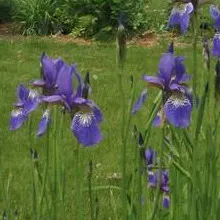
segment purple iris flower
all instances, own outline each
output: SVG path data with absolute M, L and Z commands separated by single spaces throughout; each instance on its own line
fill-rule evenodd
M 161 177 L 160 188 L 162 192 L 164 192 L 168 193 L 169 191 L 169 179 L 168 172 L 169 171 L 165 170 L 163 172 L 162 170 Z M 149 171 L 148 174 L 148 183 L 149 187 L 155 188 L 156 187 L 157 187 L 159 176 L 159 171 L 154 171 L 156 172 Z
M 189 25 L 190 17 L 190 15 L 194 9 L 193 5 L 190 1 L 189 3 L 179 3 L 175 4 L 174 8 L 172 10 L 171 14 L 169 18 L 168 24 L 168 28 L 171 28 L 173 26 L 179 25 L 182 33 L 184 34 L 187 30 Z
M 17 94 L 18 100 L 16 104 L 15 105 L 16 108 L 12 111 L 11 115 L 10 126 L 10 130 L 15 130 L 21 127 L 27 118 L 30 113 L 36 109 L 40 101 L 39 102 L 39 97 L 37 92 L 36 91 L 27 89 L 24 85 L 20 84 L 17 89 Z
M 159 64 L 159 71 L 158 76 L 152 76 L 144 75 L 143 80 L 147 81 L 151 85 L 160 88 L 164 93 L 164 100 L 163 107 L 154 120 L 153 125 L 160 126 L 162 122 L 166 119 L 172 124 L 177 127 L 185 128 L 189 126 L 190 122 L 191 115 L 192 109 L 192 96 L 189 92 L 187 88 L 184 84 L 186 84 L 190 78 L 186 71 L 185 67 L 183 63 L 184 59 L 183 57 L 175 57 L 173 54 L 173 49 L 169 49 L 169 52 L 164 54 L 161 58 Z M 138 102 L 133 108 L 133 112 L 135 112 L 140 108 L 143 103 L 143 98 L 140 97 Z
M 163 196 L 163 207 L 165 208 L 169 208 L 170 204 L 170 199 L 168 195 L 164 195 L 166 196 Z
M 52 59 L 48 57 L 44 52 L 41 57 L 41 69 L 42 79 L 33 81 L 33 86 L 42 88 L 42 95 L 45 96 L 55 95 L 58 93 L 57 88 L 57 81 L 58 75 L 63 65 L 65 65 L 63 60 L 59 58 L 60 59 Z M 46 131 L 48 126 L 51 121 L 49 118 L 50 114 L 48 113 L 51 112 L 47 109 L 44 113 L 39 124 L 38 129 L 37 136 L 42 136 Z
M 42 79 L 34 81 L 33 84 L 34 86 L 43 88 L 43 95 L 53 95 L 57 93 L 56 83 L 59 72 L 64 64 L 64 61 L 61 59 L 52 59 L 49 57 L 44 53 L 43 53 L 41 57 L 41 65 Z
M 145 155 L 144 153 L 146 163 L 148 167 L 148 168 L 153 166 L 156 162 L 156 151 L 150 148 L 149 148 L 145 150 Z
M 210 12 L 212 19 L 213 17 L 214 22 L 214 26 L 216 29 L 220 29 L 220 11 L 215 5 L 211 5 L 210 8 Z
M 186 72 L 185 67 L 183 63 L 184 59 L 183 57 L 175 57 L 170 53 L 166 53 L 160 58 L 159 68 L 159 72 L 158 76 L 150 76 L 144 75 L 143 79 L 152 85 L 158 87 L 164 91 L 165 101 L 164 100 L 163 112 L 166 119 L 172 124 L 177 127 L 188 127 L 190 123 L 190 119 L 192 108 L 192 99 L 189 93 L 187 88 L 183 85 L 189 80 L 189 76 Z M 162 121 L 161 119 L 157 118 L 157 121 Z
M 217 30 L 217 32 L 214 36 L 213 40 L 212 55 L 218 57 L 219 59 L 220 55 L 220 11 L 215 5 L 211 5 L 210 8 L 210 12 L 212 19 L 213 17 L 214 22 L 214 26 Z
M 58 93 L 55 95 L 47 96 L 43 97 L 43 101 L 49 103 L 59 103 L 63 105 L 69 112 L 72 119 L 71 129 L 76 138 L 77 138 L 78 142 L 85 146 L 89 146 L 94 145 L 100 142 L 102 138 L 102 135 L 100 131 L 99 124 L 102 120 L 102 114 L 100 110 L 96 104 L 91 100 L 87 99 L 89 87 L 85 81 L 83 85 L 81 76 L 77 72 L 74 65 L 70 66 L 66 64 L 64 64 L 61 69 L 58 75 L 57 82 L 57 89 Z M 76 89 L 73 88 L 73 79 L 77 81 L 78 85 Z

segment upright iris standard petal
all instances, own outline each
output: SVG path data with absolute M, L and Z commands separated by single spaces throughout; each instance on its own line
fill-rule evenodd
M 183 63 L 183 62 L 185 59 L 186 58 L 179 56 L 181 57 L 175 57 L 175 69 L 174 67 L 175 76 L 174 80 L 171 82 L 174 82 L 178 84 L 183 84 L 189 81 L 190 77 L 190 75 L 186 74 L 186 69 Z
M 46 131 L 50 122 L 50 113 L 48 108 L 44 113 L 40 122 L 38 128 L 37 136 L 42 136 Z
M 175 63 L 175 59 L 173 55 L 174 54 L 168 53 L 164 53 L 166 54 L 163 54 L 160 60 L 159 65 L 159 77 L 163 79 L 167 85 L 170 81 L 172 76 L 173 70 Z
M 57 84 L 60 95 L 61 94 L 67 98 L 68 99 L 70 98 L 73 93 L 72 78 L 73 72 L 75 71 L 75 67 L 73 66 L 74 65 L 70 66 L 67 64 L 65 64 L 61 69 L 59 75 L 58 74 Z
M 217 32 L 214 36 L 213 41 L 212 54 L 213 56 L 220 57 L 220 32 Z
M 179 25 L 181 29 L 181 32 L 184 33 L 187 31 L 189 25 L 190 15 L 194 9 L 192 3 L 190 3 L 184 4 L 186 3 L 182 4 L 175 5 L 171 13 L 168 23 L 168 28 L 172 27 L 173 26 Z
M 82 96 L 83 85 L 82 80 L 82 79 L 79 73 L 75 70 L 74 72 L 74 76 L 75 75 L 78 82 L 78 85 L 76 95 L 77 97 Z
M 91 146 L 97 144 L 101 141 L 102 137 L 102 136 L 101 132 L 93 112 L 84 112 L 80 111 L 76 113 L 75 114 L 73 118 L 71 128 L 79 143 L 80 143 L 85 146 Z
M 164 110 L 165 116 L 171 124 L 172 124 L 176 127 L 184 128 L 189 126 L 191 117 L 192 105 L 192 103 L 190 99 L 187 95 L 183 93 L 178 91 L 174 91 L 172 95 L 169 97 L 164 106 Z
M 10 126 L 10 130 L 15 130 L 21 127 L 26 119 L 27 119 L 27 116 L 23 110 L 24 109 L 16 109 L 11 112 Z
M 132 114 L 135 114 L 141 107 L 146 100 L 147 98 L 147 90 L 146 89 L 143 91 L 142 92 L 136 103 L 134 105 L 132 109 Z
M 60 70 L 64 64 L 64 61 L 61 59 L 52 59 L 45 54 L 43 54 L 41 60 L 43 73 L 44 75 L 44 79 L 49 90 L 56 82 L 57 78 L 57 77 Z
M 220 11 L 215 5 L 211 5 L 210 8 L 210 12 L 212 19 L 213 17 L 214 23 L 214 27 L 218 29 L 220 28 Z
M 63 60 L 61 59 L 52 59 L 49 57 L 44 53 L 43 53 L 41 57 L 41 64 L 40 62 L 41 68 L 41 75 L 42 79 L 38 80 L 36 80 L 31 84 L 34 86 L 38 87 L 42 87 L 43 90 L 42 91 L 43 95 L 48 95 L 46 96 L 58 94 L 57 93 L 57 85 L 56 87 L 57 78 L 61 69 L 65 64 Z

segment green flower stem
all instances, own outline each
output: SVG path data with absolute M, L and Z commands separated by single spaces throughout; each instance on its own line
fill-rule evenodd
M 94 220 L 95 219 L 94 210 L 93 199 L 92 186 L 92 182 L 93 166 L 92 162 L 91 160 L 89 164 L 88 179 L 88 184 L 89 194 L 90 208 L 91 216 L 91 220 Z
M 197 83 L 198 85 L 197 78 L 197 51 L 198 53 L 197 49 L 198 27 L 198 15 L 196 10 L 193 14 L 193 19 L 192 17 L 193 21 L 193 87 L 194 97 L 196 100 L 197 94 Z
M 82 164 L 81 157 L 81 148 L 79 143 L 77 143 L 75 151 L 75 163 L 76 163 L 74 167 L 75 167 L 75 177 L 76 183 L 75 181 L 75 186 L 76 198 L 75 196 L 76 202 L 76 219 L 78 220 L 82 220 L 83 218 L 83 207 L 82 192 L 83 186 L 82 171 L 82 167 L 81 162 Z
M 53 213 L 52 211 L 53 219 L 56 220 L 57 218 L 57 199 L 57 182 L 58 184 L 57 175 L 57 137 L 58 121 L 57 122 L 58 116 L 58 108 L 59 107 L 55 106 L 54 111 L 54 121 L 53 138 L 53 190 L 52 197 Z
M 155 201 L 154 202 L 154 206 L 151 218 L 151 220 L 154 220 L 157 212 L 158 211 L 158 207 L 160 195 L 160 188 L 162 172 L 162 167 L 164 151 L 164 143 L 165 133 L 166 125 L 164 125 L 161 130 L 160 138 L 161 138 L 160 148 L 159 163 L 159 176 L 157 184 L 156 193 Z
M 45 193 L 46 189 L 47 182 L 48 178 L 48 174 L 49 160 L 49 152 L 50 136 L 50 126 L 46 135 L 46 140 L 44 145 L 45 149 L 46 161 L 43 177 L 43 179 L 41 191 L 40 196 L 39 203 L 38 208 L 39 206 L 39 215 L 43 214 L 42 213 L 42 208 L 44 196 L 46 197 Z M 40 219 L 40 216 L 37 218 Z M 47 211 L 49 211 L 48 209 L 47 207 Z M 48 204 L 47 201 L 46 204 Z

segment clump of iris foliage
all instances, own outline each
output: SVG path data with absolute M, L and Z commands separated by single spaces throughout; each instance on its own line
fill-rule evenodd
M 17 100 L 11 113 L 10 130 L 14 131 L 26 126 L 27 144 L 31 154 L 30 167 L 31 185 L 30 195 L 32 203 L 27 211 L 23 203 L 13 204 L 10 199 L 12 193 L 10 189 L 13 183 L 11 170 L 6 183 L 3 179 L 5 174 L 1 172 L 2 185 L 1 202 L 3 219 L 135 219 L 218 219 L 220 210 L 219 191 L 219 144 L 218 132 L 219 128 L 220 58 L 220 9 L 215 5 L 210 5 L 210 15 L 213 20 L 213 25 L 216 30 L 212 40 L 212 47 L 210 51 L 208 38 L 206 35 L 201 43 L 198 39 L 198 19 L 199 1 L 175 3 L 169 17 L 168 28 L 171 30 L 177 26 L 185 35 L 192 20 L 193 26 L 192 52 L 192 59 L 187 62 L 187 56 L 184 56 L 184 51 L 177 55 L 178 49 L 174 39 L 163 52 L 158 61 L 158 68 L 154 68 L 155 74 L 145 73 L 137 80 L 134 75 L 132 67 L 132 74 L 129 81 L 126 72 L 128 50 L 126 46 L 126 36 L 123 21 L 119 21 L 117 37 L 117 68 L 112 68 L 117 74 L 115 81 L 118 85 L 117 93 L 118 105 L 112 113 L 114 115 L 112 122 L 117 130 L 117 147 L 121 153 L 114 155 L 112 162 L 108 160 L 108 151 L 104 155 L 103 162 L 119 164 L 120 169 L 118 173 L 113 173 L 104 184 L 95 184 L 95 171 L 100 165 L 94 164 L 93 160 L 86 161 L 87 169 L 85 167 L 85 159 L 92 146 L 102 145 L 108 134 L 110 139 L 108 150 L 114 140 L 113 131 L 101 132 L 100 123 L 104 120 L 102 115 L 114 102 L 108 103 L 100 109 L 89 96 L 103 89 L 104 85 L 96 88 L 91 85 L 91 77 L 95 83 L 97 76 L 90 77 L 88 71 L 83 79 L 77 69 L 76 64 L 69 65 L 61 58 L 54 59 L 43 53 L 40 59 L 40 80 L 33 79 L 28 86 L 21 84 L 17 86 Z M 67 165 L 64 161 L 65 139 L 70 129 L 73 135 L 70 142 L 72 147 L 67 153 L 72 158 L 71 162 L 72 172 L 68 172 Z M 135 101 L 140 79 L 150 86 L 142 91 L 140 97 Z M 34 112 L 40 109 L 43 113 L 36 130 L 34 130 L 35 117 Z M 35 143 L 43 139 L 44 154 L 39 155 Z M 139 115 L 145 110 L 138 112 L 145 102 L 148 104 L 145 117 Z M 203 45 L 203 60 L 199 60 L 199 44 Z M 103 97 L 109 101 L 115 98 L 106 93 Z M 192 66 L 191 73 L 187 72 L 189 61 Z M 102 193 L 106 193 L 106 200 L 100 199 Z M 110 123 L 107 117 L 101 125 Z M 1 157 L 1 166 L 4 167 L 4 158 Z M 119 113 L 120 122 L 114 119 Z M 105 203 L 111 204 L 104 210 Z M 66 190 L 67 181 L 71 186 Z M 203 72 L 200 66 L 204 62 Z M 140 127 L 143 120 L 144 128 Z M 148 60 L 152 59 L 149 53 Z M 159 90 L 155 96 L 155 90 Z

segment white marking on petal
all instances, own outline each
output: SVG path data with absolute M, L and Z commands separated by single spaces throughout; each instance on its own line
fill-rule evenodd
M 168 106 L 172 106 L 173 108 L 184 107 L 182 106 L 187 106 L 191 105 L 191 104 L 190 100 L 182 93 L 180 92 L 175 92 L 174 94 L 170 96 L 166 102 L 164 107 L 167 108 Z
M 39 97 L 38 92 L 34 90 L 30 90 L 28 96 L 28 98 L 33 99 L 38 98 Z
M 218 32 L 214 35 L 214 39 L 216 39 L 220 40 L 220 32 Z
M 192 3 L 186 3 L 188 4 L 184 3 L 179 3 L 181 4 L 177 4 L 176 7 L 175 5 L 172 11 L 172 14 L 176 14 L 175 13 L 179 15 L 181 18 L 185 13 L 189 14 L 193 11 L 193 7 Z
M 48 108 L 43 114 L 43 118 L 46 118 L 48 120 L 50 116 L 50 110 Z
M 11 115 L 13 117 L 19 117 L 17 116 L 22 115 L 22 109 L 14 109 L 16 110 L 12 110 Z
M 74 116 L 74 123 L 80 122 L 79 123 L 79 124 L 85 127 L 89 127 L 94 117 L 94 116 L 93 112 L 89 112 L 85 113 L 86 112 L 77 112 Z

